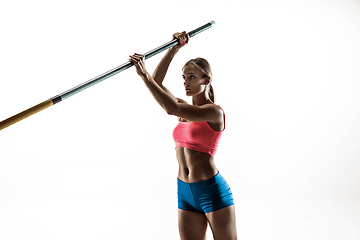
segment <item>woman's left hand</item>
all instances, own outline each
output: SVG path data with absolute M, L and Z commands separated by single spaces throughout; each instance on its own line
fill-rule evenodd
M 133 62 L 136 68 L 136 70 L 137 74 L 141 77 L 143 77 L 147 75 L 147 71 L 145 67 L 145 56 L 140 54 L 135 53 L 134 55 L 130 56 L 128 57 L 130 57 L 129 61 Z

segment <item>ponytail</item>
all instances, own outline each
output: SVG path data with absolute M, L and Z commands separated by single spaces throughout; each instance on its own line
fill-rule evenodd
M 209 97 L 212 102 L 215 103 L 215 96 L 213 88 L 210 82 L 209 87 L 210 85 L 209 92 Z

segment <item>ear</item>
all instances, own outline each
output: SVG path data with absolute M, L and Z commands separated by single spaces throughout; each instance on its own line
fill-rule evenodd
M 210 77 L 206 77 L 205 79 L 205 83 L 207 86 L 210 82 Z

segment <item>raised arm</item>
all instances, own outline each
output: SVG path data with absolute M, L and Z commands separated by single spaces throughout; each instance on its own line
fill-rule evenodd
M 158 85 L 166 91 L 168 92 L 168 91 L 162 84 L 163 81 L 167 72 L 169 66 L 172 60 L 180 49 L 181 48 L 187 44 L 189 40 L 189 35 L 185 32 L 181 32 L 183 33 L 177 33 L 173 34 L 173 39 L 179 39 L 180 42 L 181 43 L 169 49 L 164 56 L 154 71 L 152 75 L 152 77 Z
M 149 75 L 145 67 L 145 56 L 140 54 L 135 54 L 128 59 L 133 62 L 136 68 L 137 73 L 143 80 L 150 92 L 161 107 L 170 115 L 174 115 L 192 121 L 200 121 L 217 122 L 221 122 L 223 114 L 221 108 L 213 104 L 207 104 L 200 106 L 192 105 L 185 103 L 174 97 L 171 93 L 166 91 L 162 88 L 156 83 L 152 76 Z
M 172 60 L 175 56 L 178 51 L 177 49 L 173 49 L 173 48 L 168 50 L 154 71 L 152 75 L 152 77 L 155 81 L 155 82 L 161 86 L 167 72 L 169 66 Z

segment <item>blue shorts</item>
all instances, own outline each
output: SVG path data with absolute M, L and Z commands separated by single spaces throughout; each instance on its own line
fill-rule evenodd
M 191 183 L 182 182 L 179 178 L 177 182 L 178 190 L 178 208 L 183 210 L 200 212 L 207 213 L 222 209 L 229 206 L 234 205 L 232 193 L 229 186 L 226 181 L 219 172 L 215 176 L 209 179 L 197 182 Z

